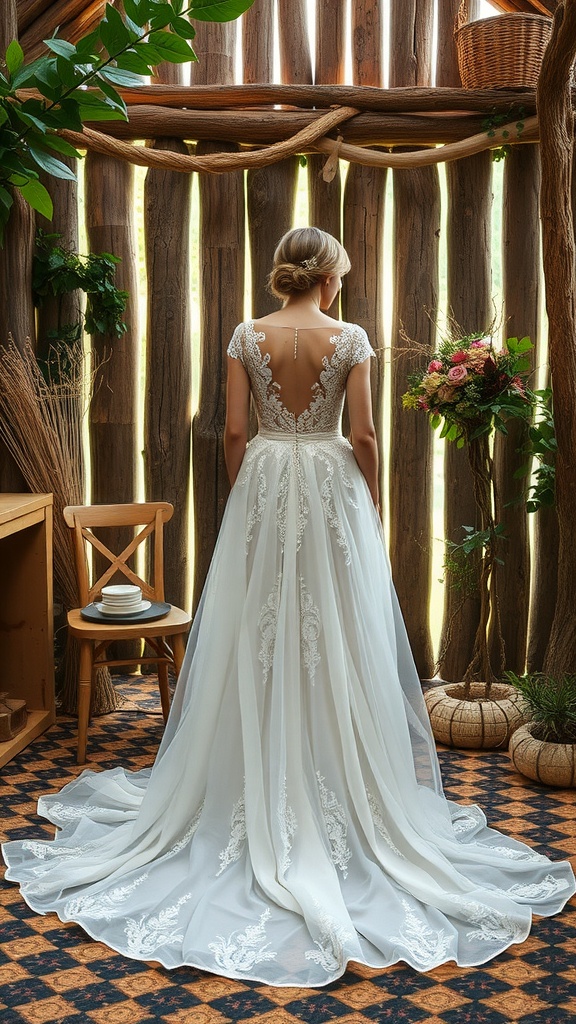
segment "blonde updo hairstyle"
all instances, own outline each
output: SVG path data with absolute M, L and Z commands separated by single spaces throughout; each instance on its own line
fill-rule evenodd
M 278 298 L 285 300 L 295 293 L 307 291 L 328 276 L 346 274 L 350 268 L 350 261 L 344 248 L 333 236 L 315 227 L 292 229 L 281 238 L 274 254 L 273 267 L 268 279 L 269 290 Z

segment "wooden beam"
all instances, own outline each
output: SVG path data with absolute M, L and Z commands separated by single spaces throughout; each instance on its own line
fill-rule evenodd
M 118 90 L 127 104 L 149 104 L 167 107 L 182 107 L 194 110 L 225 110 L 234 108 L 281 105 L 307 108 L 327 108 L 333 105 L 353 106 L 361 110 L 397 113 L 441 112 L 452 111 L 491 113 L 504 113 L 522 108 L 526 116 L 535 112 L 536 98 L 535 89 L 499 90 L 467 90 L 460 87 L 458 78 L 456 87 L 402 87 L 386 89 L 364 85 L 279 84 L 257 83 L 215 86 L 196 84 L 190 86 L 146 85 L 136 88 L 122 88 Z M 294 60 L 286 58 L 285 63 L 291 67 Z

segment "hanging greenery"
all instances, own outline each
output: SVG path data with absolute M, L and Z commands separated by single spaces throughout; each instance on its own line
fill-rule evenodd
M 51 53 L 27 64 L 18 40 L 13 40 L 7 48 L 0 77 L 0 244 L 10 215 L 15 188 L 32 207 L 51 220 L 53 209 L 49 192 L 38 178 L 41 170 L 60 178 L 72 179 L 76 176 L 58 155 L 79 156 L 78 151 L 56 133 L 62 129 L 81 131 L 84 122 L 127 118 L 126 106 L 115 87 L 142 85 L 142 77 L 151 75 L 155 66 L 163 62 L 182 63 L 197 59 L 190 42 L 196 33 L 189 19 L 212 22 L 233 20 L 249 8 L 254 0 L 195 0 L 190 5 L 181 0 L 124 0 L 124 16 L 107 2 L 102 22 L 75 45 L 56 36 L 44 41 Z M 41 97 L 29 95 L 25 90 L 35 90 Z
M 80 289 L 87 297 L 85 314 L 78 310 L 78 320 L 70 324 L 60 324 L 48 333 L 47 341 L 78 341 L 83 328 L 87 334 L 108 334 L 120 338 L 127 328 L 123 320 L 128 294 L 115 286 L 115 267 L 120 262 L 120 258 L 108 253 L 80 255 L 57 244 L 61 236 L 57 234 L 48 234 L 38 231 L 33 266 L 32 290 L 35 305 L 40 308 L 48 297 L 59 298 Z

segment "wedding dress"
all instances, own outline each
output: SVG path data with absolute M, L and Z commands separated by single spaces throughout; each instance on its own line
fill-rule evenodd
M 56 795 L 40 798 L 38 811 L 59 828 L 54 841 L 28 839 L 4 845 L 9 878 L 19 882 L 26 902 L 38 913 L 53 911 L 126 956 L 282 986 L 322 986 L 341 976 L 349 960 L 380 968 L 402 961 L 423 972 L 451 960 L 464 966 L 482 964 L 529 934 L 532 911 L 545 916 L 558 912 L 576 889 L 570 865 L 552 862 L 520 843 L 489 828 L 479 807 L 457 805 L 444 799 L 433 739 L 389 571 L 379 520 L 350 445 L 338 430 L 349 368 L 372 355 L 364 330 L 351 324 L 294 336 L 293 374 L 273 375 L 281 332 L 259 333 L 249 321 L 236 329 L 228 350 L 248 371 L 259 418 L 259 434 L 250 442 L 228 504 L 162 743 L 152 770 L 85 772 Z M 295 385 L 310 403 L 300 411 L 286 399 Z

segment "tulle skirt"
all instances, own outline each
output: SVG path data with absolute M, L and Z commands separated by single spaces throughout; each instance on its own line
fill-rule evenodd
M 56 795 L 40 798 L 38 812 L 59 827 L 54 841 L 24 840 L 4 845 L 9 878 L 19 882 L 26 902 L 38 913 L 54 912 L 129 957 L 159 962 L 168 968 L 190 965 L 223 975 L 281 986 L 322 986 L 341 976 L 350 960 L 379 968 L 402 961 L 423 972 L 449 960 L 465 966 L 483 963 L 528 935 L 532 915 L 557 913 L 576 889 L 570 865 L 553 862 L 488 827 L 479 807 L 450 804 L 443 796 L 434 744 L 391 579 L 380 524 L 349 444 L 337 433 L 295 436 L 262 432 L 250 443 L 229 502 L 159 753 L 150 771 L 86 771 Z

